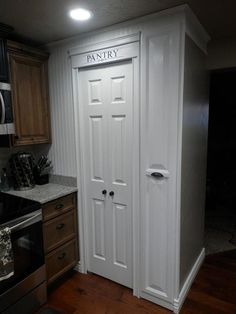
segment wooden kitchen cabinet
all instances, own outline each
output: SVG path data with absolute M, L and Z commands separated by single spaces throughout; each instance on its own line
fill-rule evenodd
M 15 42 L 9 41 L 7 42 L 10 68 L 10 77 L 12 92 L 12 98 L 16 133 L 13 140 L 13 145 L 16 146 L 36 144 L 50 143 L 51 139 L 49 106 L 48 101 L 48 87 L 47 66 L 48 54 Z
M 0 38 L 0 82 L 8 82 L 9 76 L 8 70 L 8 66 L 7 57 L 6 58 L 7 53 L 6 49 L 5 40 Z
M 73 239 L 46 255 L 46 267 L 47 279 L 47 283 L 50 284 L 69 270 L 73 268 L 76 264 L 77 260 L 76 256 L 77 252 L 77 245 L 75 239 Z
M 47 203 L 42 206 L 43 220 L 43 229 L 44 245 L 45 259 L 47 278 L 47 283 L 49 284 L 53 282 L 58 278 L 76 265 L 78 261 L 78 242 L 77 219 L 76 196 L 76 192 Z

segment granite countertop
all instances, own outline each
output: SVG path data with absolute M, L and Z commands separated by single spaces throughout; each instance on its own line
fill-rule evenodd
M 73 187 L 56 184 L 52 183 L 47 183 L 49 184 L 40 185 L 36 185 L 33 189 L 25 191 L 21 191 L 11 190 L 5 193 L 13 195 L 18 196 L 32 200 L 37 201 L 43 204 L 56 199 L 72 193 L 77 191 L 77 187 Z

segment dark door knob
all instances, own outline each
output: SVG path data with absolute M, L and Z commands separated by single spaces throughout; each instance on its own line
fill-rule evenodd
M 114 192 L 112 190 L 109 194 L 110 196 L 114 196 Z
M 107 193 L 107 190 L 103 190 L 102 193 L 104 195 L 108 194 Z

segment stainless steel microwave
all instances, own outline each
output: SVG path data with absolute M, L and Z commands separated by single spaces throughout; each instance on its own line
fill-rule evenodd
M 11 96 L 11 87 L 9 83 L 4 83 L 0 82 L 0 135 L 13 134 L 15 133 L 15 130 L 13 120 L 13 114 Z

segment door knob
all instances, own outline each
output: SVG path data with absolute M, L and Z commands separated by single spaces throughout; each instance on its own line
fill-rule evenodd
M 114 191 L 111 191 L 109 194 L 111 197 L 114 196 Z
M 104 196 L 107 194 L 107 190 L 103 190 L 102 193 Z

